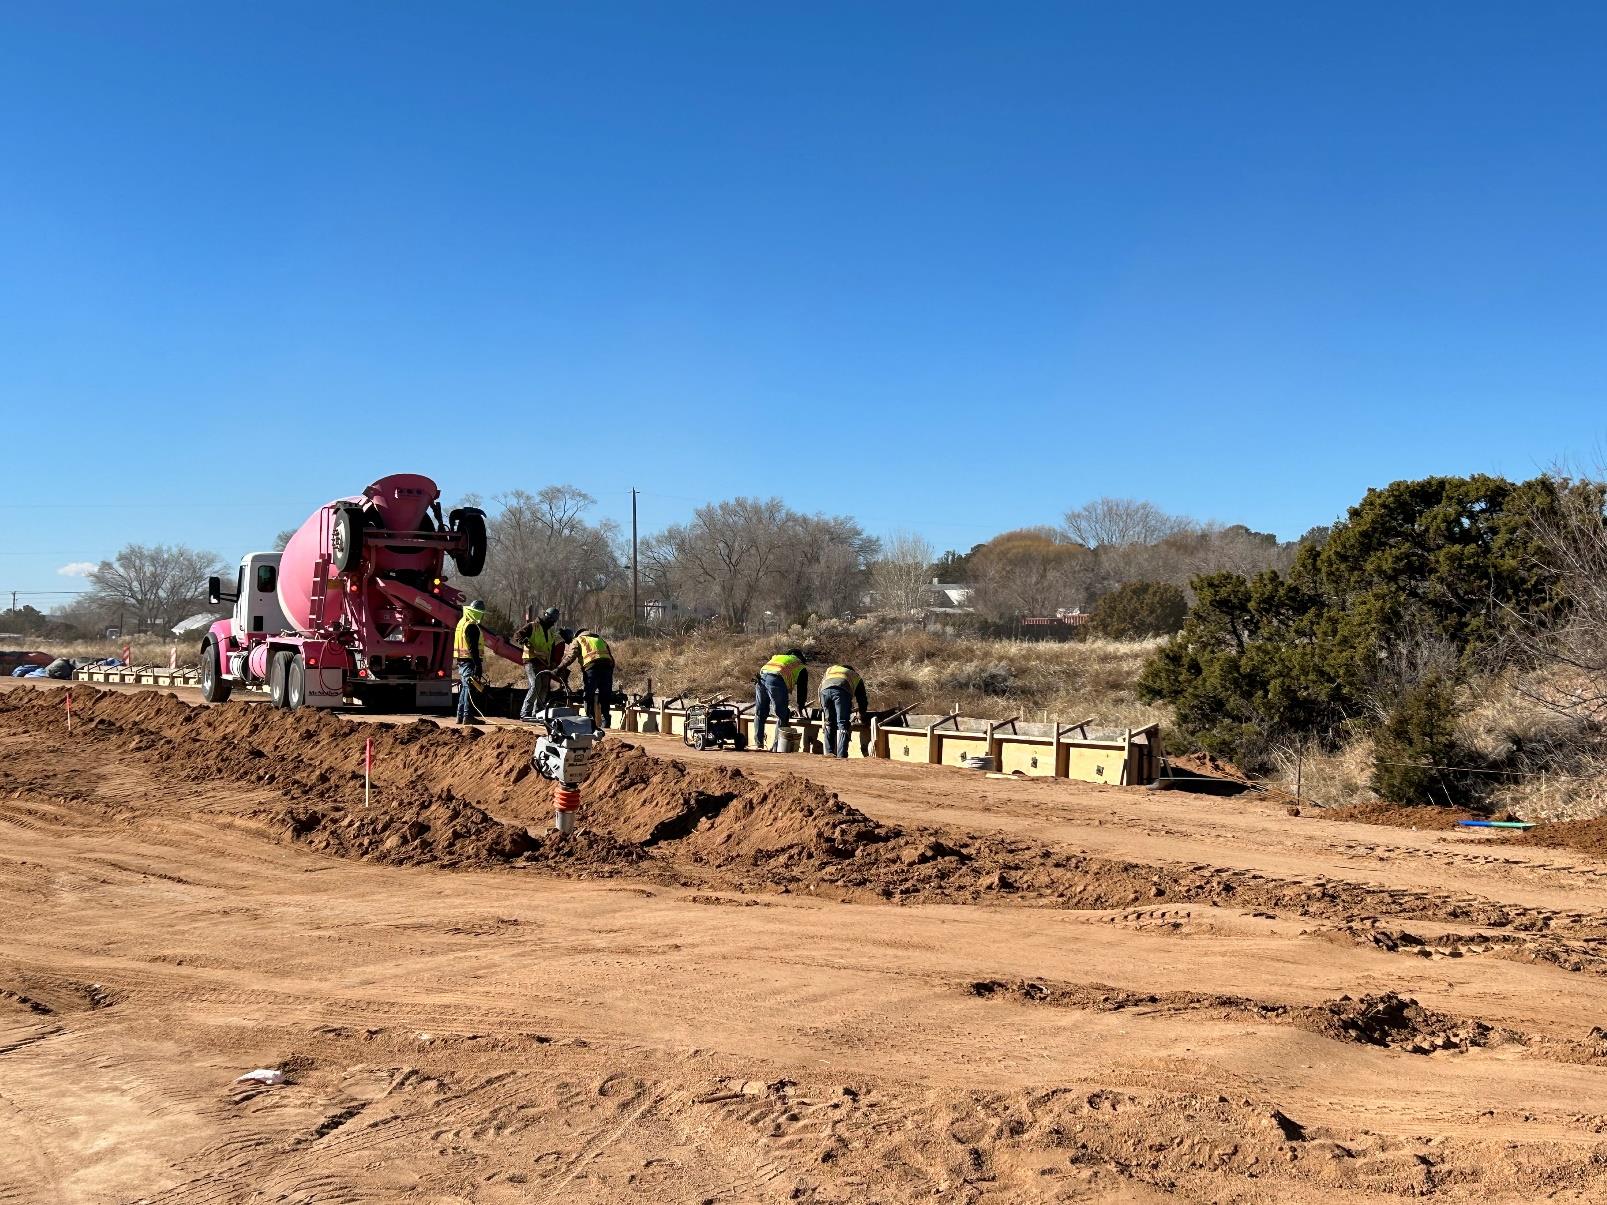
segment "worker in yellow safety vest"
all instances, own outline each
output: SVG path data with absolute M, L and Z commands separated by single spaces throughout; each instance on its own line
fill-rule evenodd
M 852 666 L 835 664 L 827 669 L 822 677 L 820 694 L 823 719 L 823 749 L 826 755 L 846 759 L 849 755 L 849 744 L 853 713 L 856 706 L 863 726 L 860 743 L 862 756 L 868 745 L 869 728 L 867 692 L 862 678 Z
M 454 633 L 453 657 L 456 664 L 459 689 L 457 704 L 457 722 L 462 725 L 475 723 L 471 694 L 471 684 L 482 677 L 482 638 L 486 604 L 477 598 L 464 606 Z
M 577 660 L 581 667 L 585 712 L 599 729 L 605 728 L 606 713 L 614 692 L 613 685 L 615 662 L 608 642 L 594 631 L 583 628 L 576 631 L 563 660 L 556 668 L 559 673 Z
M 520 720 L 530 721 L 536 718 L 535 713 L 544 707 L 552 678 L 552 672 L 561 641 L 556 625 L 560 615 L 556 607 L 547 607 L 538 618 L 533 618 L 533 607 L 526 610 L 526 622 L 514 633 L 522 648 L 522 660 L 527 683 L 527 691 L 520 709 Z
M 791 698 L 802 700 L 808 695 L 808 674 L 803 653 L 796 647 L 775 655 L 762 666 L 756 681 L 753 744 L 754 749 L 764 749 L 764 732 L 769 713 L 774 710 L 777 722 L 776 736 L 771 751 L 780 751 L 781 730 L 789 725 L 791 717 Z

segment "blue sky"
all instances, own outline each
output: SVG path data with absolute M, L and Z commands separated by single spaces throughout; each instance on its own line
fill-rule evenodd
M 798 509 L 853 513 L 879 534 L 905 526 L 959 548 L 1107 493 L 1294 537 L 1392 478 L 1484 470 L 1522 476 L 1602 447 L 1607 312 L 1607 8 L 1592 4 L 865 4 L 88 4 L 0 2 L 0 405 L 9 455 L 0 486 L 0 590 L 72 589 L 59 566 L 106 557 L 125 541 L 186 541 L 232 558 L 386 471 L 426 471 L 452 496 L 570 481 L 623 521 L 636 484 L 649 531 L 713 497 L 777 493 Z

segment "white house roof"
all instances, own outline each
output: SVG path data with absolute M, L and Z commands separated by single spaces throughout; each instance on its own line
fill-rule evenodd
M 181 635 L 189 631 L 208 626 L 220 616 L 210 612 L 201 612 L 182 620 L 171 628 L 172 634 Z

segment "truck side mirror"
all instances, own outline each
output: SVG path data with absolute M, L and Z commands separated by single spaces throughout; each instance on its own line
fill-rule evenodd
M 216 576 L 208 577 L 207 583 L 209 604 L 215 606 L 221 603 L 222 599 L 221 579 Z

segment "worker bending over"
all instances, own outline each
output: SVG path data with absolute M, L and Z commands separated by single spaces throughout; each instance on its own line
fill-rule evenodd
M 482 639 L 486 603 L 478 598 L 465 605 L 455 630 L 453 651 L 459 685 L 457 704 L 457 721 L 460 725 L 476 723 L 471 695 L 472 685 L 483 676 Z
M 777 721 L 776 737 L 770 751 L 780 751 L 781 731 L 791 723 L 791 698 L 804 699 L 808 692 L 808 673 L 802 652 L 794 647 L 785 653 L 775 655 L 761 668 L 756 684 L 753 748 L 764 749 L 764 730 L 768 716 L 773 708 Z
M 527 691 L 521 706 L 519 718 L 525 721 L 533 720 L 537 712 L 545 707 L 559 646 L 561 642 L 556 624 L 561 614 L 556 607 L 547 607 L 537 619 L 532 619 L 533 608 L 526 610 L 526 621 L 516 632 L 516 638 L 522 646 L 522 658 L 527 684 Z
M 582 672 L 585 712 L 599 729 L 606 727 L 605 721 L 609 702 L 612 698 L 615 664 L 612 652 L 606 640 L 591 630 L 583 628 L 576 631 L 564 659 L 556 669 L 560 673 L 578 658 Z
M 850 665 L 831 665 L 822 676 L 820 696 L 823 719 L 823 750 L 826 756 L 848 759 L 852 718 L 856 707 L 863 726 L 860 743 L 862 756 L 866 753 L 869 731 L 867 692 L 862 678 Z

